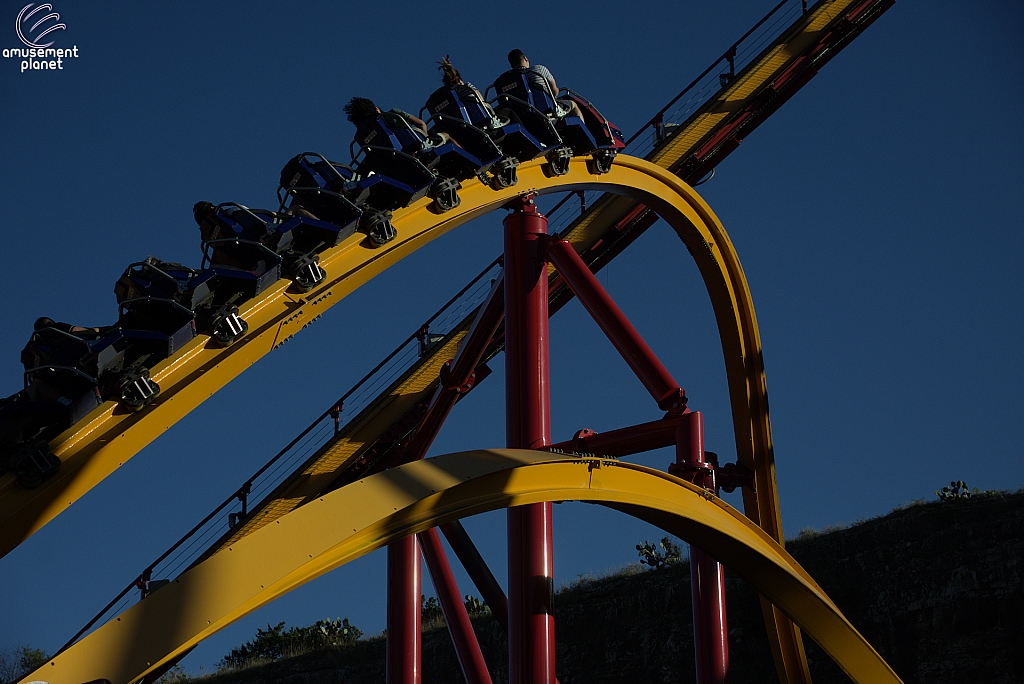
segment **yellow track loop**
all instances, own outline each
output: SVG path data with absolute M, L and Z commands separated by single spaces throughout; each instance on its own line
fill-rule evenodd
M 308 581 L 395 540 L 459 518 L 501 508 L 545 501 L 585 501 L 605 504 L 652 523 L 696 545 L 731 568 L 798 623 L 858 684 L 897 683 L 900 679 L 846 619 L 795 560 L 749 519 L 706 491 L 660 471 L 607 459 L 577 458 L 526 450 L 480 450 L 446 455 L 405 465 L 365 478 L 299 508 L 201 563 L 109 622 L 28 677 L 56 684 L 74 684 L 103 678 L 115 684 L 130 683 L 234 621 Z

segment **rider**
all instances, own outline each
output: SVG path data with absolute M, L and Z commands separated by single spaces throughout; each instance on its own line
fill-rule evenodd
M 557 98 L 558 88 L 555 79 L 549 70 L 541 64 L 531 66 L 529 60 L 521 50 L 515 49 L 508 54 L 508 60 L 513 72 L 520 69 L 525 70 L 527 81 L 533 86 L 543 89 L 547 89 L 556 107 L 555 118 L 561 118 L 567 115 L 582 117 L 582 113 L 576 103 L 570 100 Z
M 426 124 L 419 118 L 400 109 L 392 109 L 384 113 L 370 99 L 354 96 L 344 108 L 348 120 L 356 126 L 357 130 L 356 139 L 359 139 L 358 130 L 364 126 L 373 123 L 378 117 L 390 126 L 408 124 L 412 128 L 417 129 L 426 137 L 428 133 Z
M 56 321 L 48 317 L 40 317 L 34 323 L 33 328 L 35 332 L 48 328 L 53 328 L 69 334 L 88 333 L 100 333 L 114 329 L 117 326 L 93 327 L 84 327 Z
M 462 78 L 459 71 L 451 63 L 448 54 L 439 64 L 438 70 L 442 71 L 442 78 L 444 85 L 444 89 L 454 90 L 462 100 L 481 104 L 490 109 L 490 107 L 481 93 L 473 84 L 465 82 Z

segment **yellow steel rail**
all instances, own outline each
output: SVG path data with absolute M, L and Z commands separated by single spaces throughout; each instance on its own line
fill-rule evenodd
M 694 544 L 734 570 L 795 621 L 859 684 L 899 683 L 899 678 L 791 556 L 750 520 L 707 491 L 662 472 L 609 459 L 577 458 L 525 450 L 480 450 L 443 456 L 394 468 L 356 482 L 303 506 L 192 568 L 26 677 L 55 684 L 73 684 L 104 679 L 116 684 L 130 684 L 236 620 L 310 580 L 400 538 L 463 517 L 501 508 L 547 501 L 586 501 L 604 504 L 647 521 Z

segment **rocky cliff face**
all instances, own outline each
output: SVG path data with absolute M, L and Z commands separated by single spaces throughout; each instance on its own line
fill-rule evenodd
M 1024 681 L 1024 493 L 918 505 L 841 530 L 795 540 L 786 547 L 810 573 L 863 635 L 877 648 L 906 683 L 976 682 L 1020 684 Z M 639 574 L 581 583 L 556 595 L 558 676 L 561 683 L 694 682 L 689 570 L 685 564 Z M 328 652 L 311 654 L 240 672 L 212 677 L 217 682 L 269 682 L 293 684 L 358 684 L 384 681 L 384 642 L 379 639 Z M 762 620 L 758 596 L 742 580 L 727 577 L 727 593 L 732 683 L 777 682 Z M 424 634 L 423 682 L 463 682 L 445 629 Z M 503 631 L 490 619 L 477 619 L 475 627 L 496 684 L 507 683 L 507 651 Z M 849 681 L 825 653 L 805 638 L 812 674 L 817 684 Z

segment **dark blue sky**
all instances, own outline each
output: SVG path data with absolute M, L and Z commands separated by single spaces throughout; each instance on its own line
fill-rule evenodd
M 1022 452 L 1022 207 L 1023 10 L 1014 0 L 977 4 L 901 0 L 731 155 L 700 190 L 729 230 L 750 281 L 764 345 L 783 519 L 787 533 L 877 516 L 959 478 L 986 490 L 1024 485 Z M 588 2 L 585 11 L 553 3 L 406 5 L 390 3 L 105 3 L 53 2 L 68 30 L 52 34 L 56 46 L 80 48 L 62 71 L 20 73 L 18 59 L 0 60 L 0 195 L 3 199 L 4 297 L 0 298 L 0 395 L 21 387 L 19 352 L 39 315 L 95 326 L 116 319 L 112 285 L 127 264 L 149 255 L 196 264 L 202 255 L 189 208 L 199 199 L 271 207 L 281 166 L 297 152 L 313 149 L 343 158 L 353 133 L 340 108 L 353 95 L 369 96 L 384 106 L 415 110 L 436 86 L 435 62 L 448 52 L 467 78 L 483 88 L 505 67 L 504 54 L 516 46 L 589 98 L 629 135 L 770 8 L 772 2 Z M 52 652 L 138 573 L 419 325 L 501 250 L 501 217 L 493 214 L 438 240 L 357 291 L 310 329 L 235 380 L 0 563 L 0 649 L 27 643 Z M 603 272 L 600 278 L 706 416 L 709 448 L 734 458 L 723 366 L 710 304 L 691 260 L 674 234 L 660 223 Z M 606 430 L 658 417 L 649 397 L 575 302 L 552 320 L 553 427 L 556 441 L 583 427 Z M 207 668 L 269 621 L 307 624 L 324 617 L 347 616 L 368 634 L 384 628 L 383 551 L 335 571 L 235 624 L 199 647 L 183 665 Z M 568 504 L 556 507 L 556 583 L 633 562 L 636 542 L 661 536 L 657 530 L 598 507 Z M 505 444 L 500 357 L 492 377 L 456 408 L 433 453 Z M 466 522 L 499 578 L 504 574 L 504 513 Z M 14 20 L 25 3 L 0 0 L 0 48 L 19 47 Z M 663 469 L 672 455 L 657 452 L 640 460 Z M 460 576 L 463 593 L 478 593 Z

